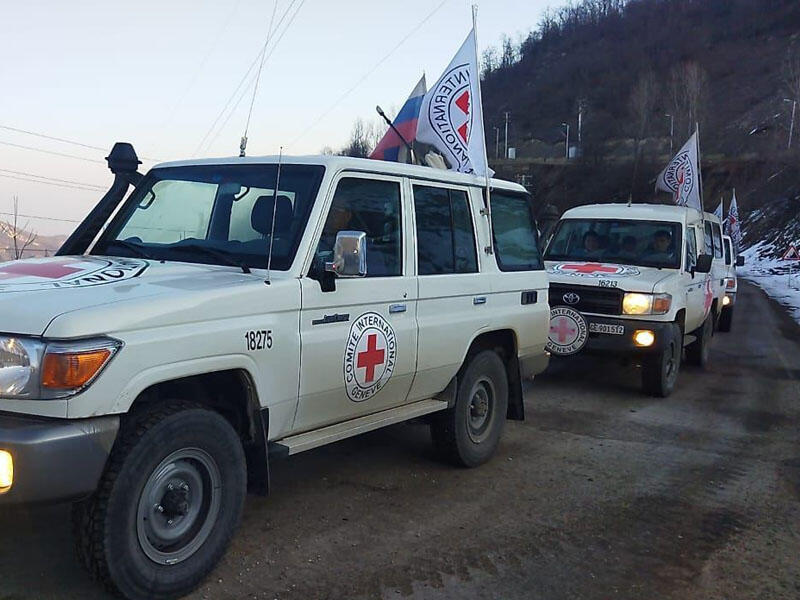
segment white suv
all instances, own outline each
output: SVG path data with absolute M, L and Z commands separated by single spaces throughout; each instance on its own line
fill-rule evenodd
M 635 359 L 642 364 L 642 386 L 647 393 L 662 397 L 670 394 L 676 383 L 684 348 L 689 362 L 702 366 L 707 364 L 710 341 L 721 306 L 712 272 L 714 258 L 701 249 L 714 250 L 713 239 L 709 239 L 710 225 L 699 211 L 671 205 L 647 205 L 602 204 L 582 206 L 566 211 L 557 225 L 545 253 L 546 264 L 550 279 L 551 324 L 548 348 L 555 356 L 567 356 L 586 351 Z
M 540 258 L 528 193 L 519 185 L 493 180 L 490 220 L 484 205 L 484 181 L 476 177 L 402 164 L 328 156 L 299 158 L 239 158 L 167 163 L 139 176 L 132 146 L 118 143 L 108 158 L 115 184 L 54 257 L 0 264 L 0 447 L 0 505 L 76 499 L 74 514 L 80 557 L 93 575 L 127 598 L 168 598 L 195 588 L 220 559 L 240 519 L 246 488 L 265 495 L 269 487 L 269 461 L 391 424 L 422 417 L 430 421 L 434 446 L 457 465 L 476 466 L 492 457 L 507 418 L 523 419 L 522 382 L 547 367 L 547 276 Z

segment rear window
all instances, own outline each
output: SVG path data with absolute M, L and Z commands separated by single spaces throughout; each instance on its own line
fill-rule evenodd
M 712 222 L 713 233 L 714 255 L 717 258 L 723 258 L 722 237 L 721 229 L 719 224 Z
M 543 270 L 543 263 L 538 243 L 538 237 L 530 204 L 527 196 L 498 190 L 491 192 L 491 211 L 495 253 L 499 268 L 503 271 L 518 271 Z

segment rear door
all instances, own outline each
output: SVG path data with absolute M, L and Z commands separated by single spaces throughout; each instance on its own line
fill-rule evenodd
M 410 395 L 411 400 L 428 398 L 443 390 L 458 370 L 472 340 L 489 322 L 488 314 L 491 310 L 489 280 L 478 272 L 480 259 L 475 230 L 474 205 L 468 188 L 431 182 L 411 181 L 414 208 L 418 296 L 417 305 L 417 319 L 419 327 L 418 371 Z
M 408 201 L 403 195 L 403 178 L 347 173 L 334 182 L 334 193 L 309 276 L 302 278 L 300 397 L 294 430 L 299 432 L 394 407 L 406 401 L 415 371 L 417 348 L 417 328 L 415 320 L 416 281 L 409 272 L 408 247 L 410 221 Z M 367 238 L 367 276 L 363 278 L 338 278 L 335 291 L 324 291 L 316 276 L 325 261 L 330 261 L 337 232 L 343 230 L 364 231 Z

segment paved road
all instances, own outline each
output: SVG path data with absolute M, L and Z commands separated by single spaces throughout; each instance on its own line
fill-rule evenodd
M 498 456 L 482 469 L 462 470 L 440 465 L 432 456 L 424 426 L 399 426 L 294 457 L 274 466 L 275 493 L 268 499 L 249 498 L 242 527 L 223 563 L 193 598 L 233 599 L 398 598 L 564 598 L 797 599 L 800 592 L 800 328 L 756 288 L 742 284 L 733 333 L 715 337 L 710 373 L 684 368 L 675 394 L 666 401 L 640 396 L 636 370 L 584 358 L 557 365 L 526 390 L 528 421 L 509 424 Z M 85 577 L 72 555 L 65 507 L 1 513 L 0 519 L 0 600 L 43 598 L 106 598 Z

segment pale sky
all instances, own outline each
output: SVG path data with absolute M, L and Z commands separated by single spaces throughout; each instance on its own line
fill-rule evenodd
M 8 177 L 31 178 L 24 173 L 107 187 L 112 179 L 103 161 L 107 153 L 8 131 L 3 125 L 110 149 L 115 141 L 132 141 L 139 155 L 164 160 L 237 154 L 252 94 L 248 92 L 231 114 L 225 113 L 203 147 L 197 149 L 263 45 L 275 3 L 271 0 L 228 0 L 222 3 L 197 0 L 142 0 L 132 3 L 92 0 L 25 0 L 0 0 L 0 213 L 11 211 L 12 195 L 19 195 L 20 213 L 80 220 L 104 192 L 61 188 Z M 471 1 L 460 0 L 428 0 L 378 1 L 358 0 L 277 0 L 275 25 L 292 6 L 269 46 L 275 48 L 265 63 L 250 125 L 248 155 L 276 154 L 281 145 L 287 154 L 314 154 L 325 146 L 343 147 L 356 117 L 373 118 L 376 103 L 387 109 L 401 105 L 424 70 L 431 84 L 447 65 L 471 27 Z M 478 35 L 480 49 L 497 44 L 504 33 L 516 38 L 534 28 L 546 6 L 562 4 L 557 0 L 484 0 L 478 3 Z M 31 227 L 42 234 L 67 233 L 73 224 L 30 219 Z M 100 160 L 103 164 L 26 150 L 9 143 Z M 410 33 L 408 39 L 377 67 L 378 63 Z M 142 171 L 155 163 L 144 162 Z

